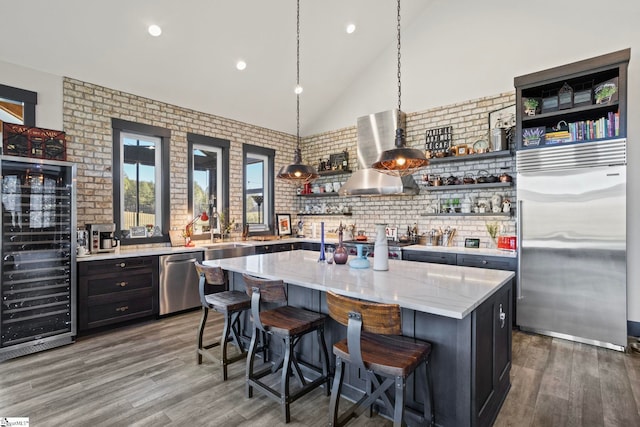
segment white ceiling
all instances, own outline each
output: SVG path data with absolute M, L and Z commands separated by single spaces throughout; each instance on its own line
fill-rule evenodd
M 37 0 L 0 0 L 3 19 L 0 28 L 0 60 L 57 75 L 70 77 L 180 106 L 294 134 L 296 130 L 296 101 L 294 92 L 296 67 L 296 4 L 295 0 Z M 387 56 L 396 46 L 396 2 L 392 0 L 301 0 L 301 84 L 305 90 L 301 97 L 301 135 L 330 110 L 343 92 L 357 81 L 384 51 Z M 402 0 L 402 27 L 404 32 L 434 0 Z M 163 34 L 155 39 L 146 32 L 151 22 L 162 26 Z M 237 59 L 243 59 L 249 64 L 243 73 L 235 69 Z M 347 36 L 345 28 L 350 21 L 358 25 L 355 33 Z M 391 99 L 389 107 L 393 107 L 397 100 Z

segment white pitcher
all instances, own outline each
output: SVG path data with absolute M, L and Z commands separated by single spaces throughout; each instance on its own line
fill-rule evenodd
M 373 270 L 382 271 L 388 271 L 388 245 L 386 235 L 386 224 L 375 224 L 376 232 L 376 238 L 374 247 Z

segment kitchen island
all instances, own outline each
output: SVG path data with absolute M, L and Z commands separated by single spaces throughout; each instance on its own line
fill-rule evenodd
M 282 279 L 287 285 L 289 304 L 327 313 L 325 292 L 330 290 L 343 295 L 376 302 L 399 304 L 402 308 L 403 334 L 431 342 L 433 346 L 431 365 L 435 400 L 436 423 L 441 426 L 487 426 L 492 424 L 510 387 L 511 347 L 511 309 L 513 272 L 465 267 L 391 260 L 388 271 L 374 271 L 370 269 L 353 269 L 346 265 L 318 263 L 318 252 L 296 251 L 205 261 L 210 265 L 217 265 L 230 272 L 230 288 L 244 291 L 243 273 L 269 279 Z M 366 385 L 358 371 L 347 372 L 343 392 L 348 398 L 357 399 Z M 412 380 L 407 385 L 407 404 L 419 410 L 425 399 L 420 387 L 416 387 Z M 313 363 L 319 362 L 319 350 L 314 340 L 303 341 L 301 358 Z M 327 327 L 326 335 L 328 346 L 346 336 L 346 329 L 331 320 Z M 424 377 L 419 374 L 417 381 L 423 381 Z

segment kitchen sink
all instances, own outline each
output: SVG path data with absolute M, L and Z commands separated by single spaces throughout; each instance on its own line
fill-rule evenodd
M 220 243 L 201 245 L 206 249 L 204 255 L 205 260 L 211 260 L 251 255 L 255 254 L 255 248 L 253 245 L 239 242 L 230 242 L 226 243 Z

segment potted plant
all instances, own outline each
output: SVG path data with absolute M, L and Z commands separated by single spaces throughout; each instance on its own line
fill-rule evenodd
M 524 104 L 524 113 L 530 116 L 534 116 L 538 111 L 539 102 L 538 99 L 534 98 L 524 98 L 523 104 Z
M 594 96 L 596 104 L 605 104 L 611 101 L 613 95 L 617 92 L 617 88 L 615 84 L 611 83 L 608 83 L 603 85 L 596 88 L 595 92 L 595 96 Z
M 524 146 L 538 146 L 545 134 L 545 127 L 536 127 L 534 128 L 528 128 L 523 130 L 522 140 Z

